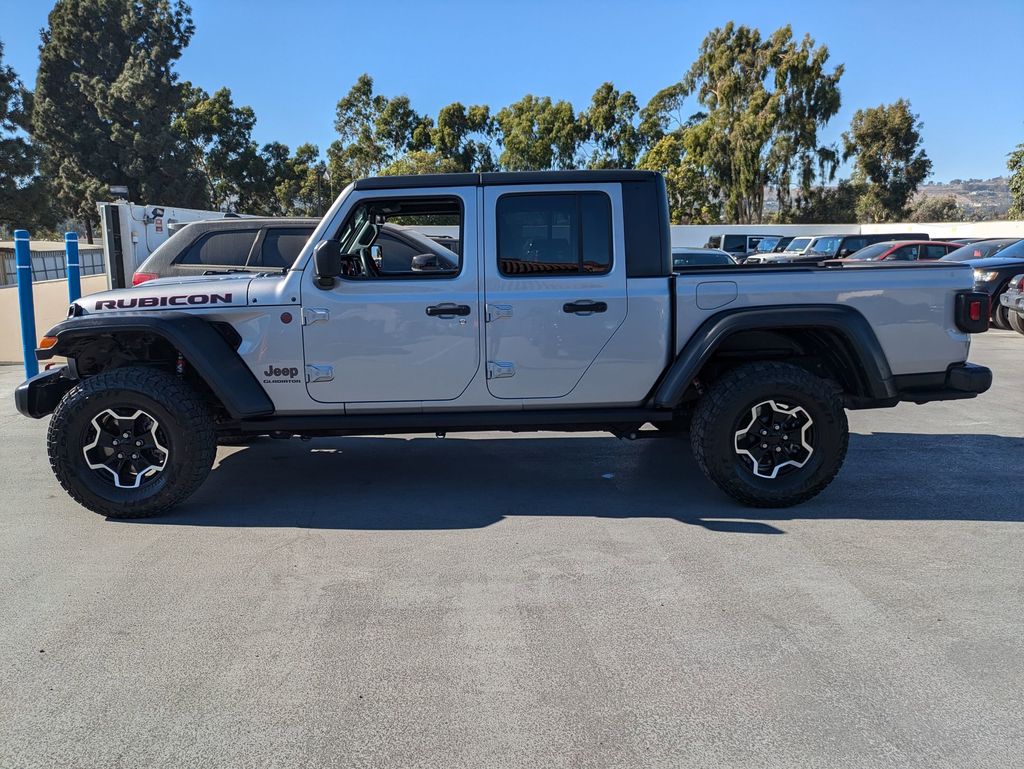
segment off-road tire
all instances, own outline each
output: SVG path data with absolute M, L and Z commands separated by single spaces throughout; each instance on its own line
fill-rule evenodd
M 202 484 L 211 469 L 216 453 L 216 436 L 212 417 L 207 406 L 193 388 L 175 375 L 151 368 L 125 366 L 87 378 L 67 393 L 55 409 L 47 434 L 47 448 L 52 469 L 61 485 L 72 498 L 91 511 L 112 518 L 143 518 L 163 512 L 184 500 Z M 83 452 L 92 420 L 106 409 L 130 409 L 141 409 L 155 418 L 168 445 L 164 469 L 139 488 L 118 488 L 112 480 L 103 480 L 102 473 L 90 468 Z
M 1008 321 L 1010 328 L 1019 333 L 1024 335 L 1024 314 L 1016 311 L 1008 311 Z
M 788 507 L 811 499 L 827 487 L 842 466 L 848 447 L 848 424 L 838 385 L 789 363 L 751 363 L 740 365 L 713 383 L 698 403 L 691 426 L 691 446 L 696 460 L 703 473 L 724 492 L 745 505 L 764 508 Z M 773 479 L 758 477 L 746 459 L 736 451 L 735 436 L 754 407 L 768 400 L 774 400 L 791 408 L 802 407 L 813 421 L 813 451 L 803 465 Z

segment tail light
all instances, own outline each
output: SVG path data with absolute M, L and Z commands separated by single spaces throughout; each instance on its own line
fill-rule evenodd
M 134 272 L 132 280 L 132 285 L 137 286 L 145 282 L 156 279 L 160 276 L 154 273 L 138 272 Z
M 987 331 L 989 327 L 989 320 L 991 309 L 991 298 L 987 293 L 972 291 L 961 291 L 956 295 L 955 308 L 955 323 L 960 330 L 969 333 L 981 333 Z

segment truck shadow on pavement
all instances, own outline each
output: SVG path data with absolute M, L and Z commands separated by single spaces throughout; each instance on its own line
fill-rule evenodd
M 284 527 L 361 530 L 441 530 L 482 528 L 512 516 L 586 516 L 608 518 L 666 518 L 724 533 L 784 534 L 775 522 L 805 519 L 1024 521 L 1020 461 L 1024 453 L 1024 439 L 989 435 L 937 435 L 878 433 L 852 436 L 846 463 L 832 485 L 816 498 L 798 507 L 778 510 L 748 509 L 729 499 L 702 476 L 692 457 L 687 439 L 645 439 L 629 442 L 609 437 L 411 438 L 328 438 L 309 441 L 261 439 L 246 448 L 221 448 L 217 463 L 203 487 L 183 505 L 168 514 L 130 524 L 231 527 Z

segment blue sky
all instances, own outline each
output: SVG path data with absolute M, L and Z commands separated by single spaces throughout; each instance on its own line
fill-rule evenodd
M 837 140 L 856 109 L 907 97 L 924 122 L 925 147 L 934 164 L 933 180 L 1004 175 L 1006 154 L 1024 139 L 1024 88 L 1021 77 L 1024 42 L 1024 1 L 998 0 L 912 2 L 743 0 L 727 3 L 524 0 L 501 2 L 424 0 L 365 3 L 310 0 L 192 0 L 196 34 L 179 63 L 179 74 L 210 91 L 226 84 L 238 103 L 251 105 L 259 117 L 254 136 L 260 143 L 277 139 L 292 147 L 309 140 L 324 150 L 333 138 L 334 105 L 363 71 L 374 76 L 378 91 L 388 95 L 407 94 L 418 111 L 432 113 L 449 102 L 486 103 L 496 109 L 529 93 L 567 99 L 582 108 L 603 80 L 633 91 L 642 102 L 683 75 L 707 31 L 731 19 L 768 32 L 785 23 L 829 46 L 833 62 L 847 65 L 841 84 L 844 107 L 825 130 L 825 140 Z M 34 82 L 39 37 L 51 4 L 42 0 L 0 0 L 0 37 L 5 45 L 5 59 L 27 83 Z

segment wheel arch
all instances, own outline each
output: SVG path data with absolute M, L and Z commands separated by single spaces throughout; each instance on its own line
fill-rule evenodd
M 75 363 L 77 377 L 89 374 L 76 365 L 86 350 L 93 350 L 95 355 L 107 355 L 105 369 L 133 363 L 158 361 L 166 365 L 168 361 L 164 356 L 171 356 L 171 365 L 179 353 L 233 420 L 271 415 L 274 411 L 273 402 L 239 355 L 231 337 L 234 329 L 223 329 L 197 316 L 184 313 L 158 312 L 111 314 L 70 318 L 56 325 L 46 335 L 57 339 L 54 346 L 36 351 L 40 361 L 62 355 Z
M 851 405 L 868 402 L 896 402 L 898 395 L 888 360 L 870 324 L 864 316 L 854 308 L 841 305 L 788 305 L 734 309 L 715 314 L 702 323 L 681 350 L 654 392 L 653 403 L 658 408 L 675 408 L 684 400 L 696 380 L 712 379 L 740 363 L 758 360 L 792 360 L 817 373 L 824 373 L 838 381 Z

